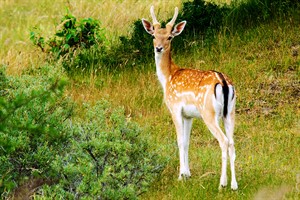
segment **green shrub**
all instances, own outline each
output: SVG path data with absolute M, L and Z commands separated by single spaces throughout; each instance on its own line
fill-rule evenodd
M 3 69 L 0 73 L 1 86 L 0 95 L 0 159 L 1 163 L 0 170 L 0 191 L 2 200 L 13 196 L 20 198 L 26 198 L 31 195 L 30 191 L 35 193 L 36 198 L 65 199 L 84 198 L 93 199 L 97 198 L 114 199 L 135 199 L 148 188 L 149 184 L 158 176 L 164 166 L 163 158 L 154 152 L 148 142 L 141 134 L 141 130 L 138 125 L 128 120 L 122 108 L 112 108 L 108 102 L 99 102 L 92 106 L 87 104 L 81 109 L 78 118 L 74 113 L 74 104 L 63 96 L 63 88 L 67 81 L 57 81 L 57 77 L 63 76 L 60 72 L 50 66 L 34 70 L 30 70 L 20 78 L 6 76 Z M 29 193 L 22 194 L 27 189 Z M 40 185 L 45 185 L 37 190 Z
M 219 6 L 215 4 L 211 3 L 208 3 L 203 0 L 195 0 L 191 2 L 184 2 L 183 5 L 182 11 L 179 12 L 177 20 L 178 21 L 186 20 L 187 22 L 185 29 L 186 34 L 185 35 L 191 37 L 189 36 L 194 36 L 199 37 L 199 35 L 207 33 L 209 34 L 212 33 L 216 33 L 213 31 L 217 31 L 222 27 L 223 23 L 223 19 L 224 17 L 227 13 L 229 9 L 227 6 Z
M 58 185 L 46 186 L 40 190 L 36 197 L 39 198 L 41 194 L 48 198 L 62 198 L 107 199 L 135 199 L 139 195 L 144 192 L 149 185 L 164 167 L 159 156 L 155 154 L 151 151 L 147 141 L 139 135 L 142 133 L 138 126 L 127 119 L 122 108 L 112 109 L 108 102 L 99 102 L 93 106 L 85 104 L 85 112 L 83 119 L 78 119 L 72 124 L 73 136 L 70 142 L 72 144 L 68 150 L 67 154 L 63 156 L 57 156 L 52 168 L 57 168 L 62 175 Z
M 26 75 L 21 79 L 10 77 L 6 77 L 3 69 L 1 69 L 1 82 L 3 79 L 5 84 L 1 86 L 0 107 L 0 160 L 1 164 L 0 169 L 0 191 L 2 198 L 6 198 L 9 193 L 28 180 L 34 178 L 54 178 L 57 172 L 51 168 L 51 164 L 57 155 L 61 153 L 61 149 L 65 146 L 69 136 L 64 127 L 65 120 L 68 119 L 72 111 L 72 108 L 67 100 L 62 97 L 62 92 L 66 81 L 60 81 L 50 80 L 41 84 L 36 83 L 42 80 L 35 77 L 31 77 Z
M 86 70 L 90 67 L 84 63 L 90 59 L 81 59 L 82 55 L 84 55 L 86 50 L 90 49 L 96 45 L 98 50 L 105 55 L 105 41 L 106 43 L 105 33 L 103 29 L 101 29 L 99 21 L 91 18 L 87 18 L 79 20 L 69 13 L 62 18 L 60 23 L 55 34 L 51 37 L 47 39 L 41 36 L 38 30 L 36 29 L 30 33 L 30 38 L 34 45 L 38 46 L 43 52 L 47 53 L 50 59 L 54 59 L 55 61 L 58 59 L 62 59 L 62 63 L 65 68 L 68 72 L 72 71 L 75 68 L 79 68 L 82 70 Z
M 224 24 L 232 30 L 241 30 L 253 27 L 258 25 L 262 23 L 265 23 L 271 20 L 281 20 L 288 19 L 291 13 L 298 9 L 300 5 L 298 0 L 250 0 L 240 3 L 236 2 L 236 3 L 233 2 L 228 13 L 227 14 L 224 19 Z

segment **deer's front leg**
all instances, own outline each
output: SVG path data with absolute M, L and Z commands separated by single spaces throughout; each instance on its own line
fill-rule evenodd
M 180 110 L 173 110 L 173 112 L 171 112 L 173 121 L 175 125 L 176 129 L 177 136 L 177 140 L 179 151 L 180 169 L 179 178 L 177 179 L 182 180 L 182 178 L 186 178 L 191 176 L 188 163 L 188 157 L 189 135 L 187 135 L 185 134 L 184 125 L 184 119 Z M 190 125 L 192 124 L 188 122 L 187 124 L 189 127 L 189 123 Z
M 185 169 L 187 169 L 187 173 L 188 172 L 186 176 L 188 177 L 192 176 L 191 175 L 189 167 L 189 155 L 188 157 L 189 151 L 189 147 L 190 137 L 192 125 L 193 119 L 191 118 L 185 118 L 184 116 L 183 121 L 183 130 L 184 134 L 183 138 L 184 142 L 184 153 L 185 153 L 184 157 Z

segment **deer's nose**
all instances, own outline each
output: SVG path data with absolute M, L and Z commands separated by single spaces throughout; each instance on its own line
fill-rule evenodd
M 156 47 L 156 52 L 161 52 L 163 49 L 163 47 Z

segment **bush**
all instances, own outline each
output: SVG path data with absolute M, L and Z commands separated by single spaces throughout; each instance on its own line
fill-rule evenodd
M 111 109 L 107 102 L 98 102 L 95 106 L 85 105 L 85 114 L 84 119 L 79 119 L 72 125 L 73 137 L 70 142 L 72 144 L 68 150 L 68 153 L 62 157 L 57 156 L 53 167 L 58 169 L 63 175 L 57 185 L 50 186 L 46 186 L 40 190 L 36 197 L 43 195 L 52 199 L 61 198 L 66 198 L 71 199 L 75 198 L 94 199 L 135 199 L 138 195 L 142 194 L 163 168 L 161 161 L 157 155 L 150 151 L 150 148 L 146 140 L 140 136 L 140 128 L 135 124 L 127 120 L 125 116 L 123 108 Z
M 34 191 L 36 198 L 63 199 L 85 198 L 92 199 L 98 198 L 113 199 L 134 199 L 147 190 L 149 185 L 161 171 L 164 166 L 163 158 L 159 157 L 151 148 L 146 138 L 141 136 L 141 130 L 138 125 L 127 119 L 122 108 L 112 109 L 110 103 L 101 101 L 92 106 L 86 103 L 80 111 L 80 116 L 75 116 L 73 103 L 64 97 L 63 90 L 66 81 L 56 81 L 61 74 L 49 66 L 35 71 L 29 71 L 30 74 L 23 74 L 21 78 L 7 77 L 2 69 L 0 73 L 1 84 L 0 111 L 0 191 L 2 200 L 14 196 L 20 199 L 30 197 Z
M 240 30 L 250 28 L 269 21 L 274 19 L 279 20 L 283 20 L 288 18 L 292 12 L 299 8 L 300 5 L 298 0 L 250 0 L 240 3 L 232 3 L 228 12 L 224 19 L 224 24 L 232 30 Z
M 50 59 L 59 60 L 57 59 L 62 59 L 62 63 L 65 68 L 68 72 L 72 71 L 75 68 L 79 68 L 82 70 L 86 70 L 90 67 L 84 63 L 88 60 L 82 60 L 81 58 L 85 51 L 92 48 L 92 47 L 97 46 L 98 51 L 105 54 L 105 44 L 106 40 L 105 36 L 104 31 L 100 26 L 100 21 L 90 18 L 83 19 L 79 20 L 69 13 L 62 18 L 60 23 L 55 34 L 51 37 L 47 39 L 41 36 L 38 30 L 36 29 L 30 33 L 30 38 L 34 45 L 38 46 L 42 51 L 47 53 Z
M 67 100 L 61 97 L 65 81 L 51 81 L 45 82 L 38 86 L 35 81 L 41 81 L 34 78 L 24 75 L 23 80 L 10 77 L 6 77 L 3 69 L 1 69 L 1 78 L 5 84 L 1 86 L 0 107 L 0 160 L 1 164 L 0 169 L 0 189 L 1 197 L 4 198 L 17 187 L 30 179 L 35 178 L 41 179 L 46 178 L 54 178 L 56 173 L 50 166 L 56 155 L 60 154 L 66 144 L 69 136 L 64 127 L 65 121 L 71 115 L 72 108 Z M 35 87 L 33 90 L 31 82 Z
M 199 37 L 200 34 L 204 35 L 207 33 L 209 34 L 214 33 L 220 29 L 222 27 L 223 23 L 223 19 L 224 17 L 227 13 L 229 9 L 227 6 L 219 6 L 215 4 L 211 3 L 208 3 L 203 0 L 195 0 L 191 2 L 185 2 L 183 3 L 183 7 L 181 12 L 179 12 L 177 20 L 178 21 L 186 20 L 188 22 L 185 28 L 186 36 L 190 37 L 193 36 Z

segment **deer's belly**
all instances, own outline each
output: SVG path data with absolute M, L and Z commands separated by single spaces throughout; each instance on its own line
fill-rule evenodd
M 201 117 L 200 113 L 196 107 L 197 106 L 191 105 L 184 105 L 182 108 L 182 112 L 184 117 L 191 118 L 201 118 Z

